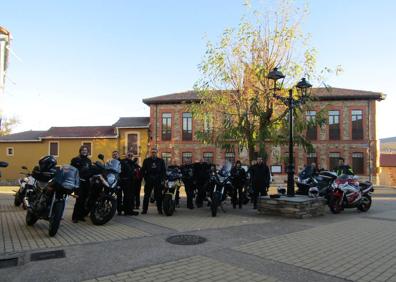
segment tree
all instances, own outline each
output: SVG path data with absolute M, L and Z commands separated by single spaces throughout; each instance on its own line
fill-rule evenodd
M 332 71 L 327 68 L 319 73 L 316 69 L 316 50 L 307 46 L 307 37 L 300 31 L 301 21 L 307 13 L 306 9 L 295 8 L 290 2 L 281 2 L 273 12 L 267 8 L 263 13 L 249 9 L 250 13 L 242 19 L 238 28 L 225 30 L 217 44 L 207 42 L 207 49 L 202 62 L 199 66 L 202 78 L 194 85 L 201 102 L 189 106 L 195 119 L 204 123 L 210 120 L 212 131 L 202 130 L 197 132 L 198 139 L 226 148 L 237 146 L 240 150 L 247 149 L 249 154 L 249 161 L 253 159 L 257 144 L 261 155 L 266 155 L 266 143 L 283 144 L 286 140 L 284 131 L 287 126 L 285 119 L 287 115 L 287 107 L 273 96 L 274 87 L 278 90 L 278 94 L 286 96 L 288 88 L 296 84 L 303 75 L 310 81 L 323 81 L 324 75 Z M 310 108 L 314 99 L 310 96 L 308 103 L 296 110 L 297 122 L 295 129 L 295 141 L 307 148 L 311 143 L 301 134 L 308 125 L 302 117 L 306 110 Z M 287 78 L 282 85 L 276 85 L 267 78 L 267 74 L 275 67 L 280 67 Z M 315 122 L 320 125 L 324 122 L 319 114 Z
M 18 124 L 19 124 L 19 120 L 17 118 L 13 117 L 9 118 L 4 118 L 0 119 L 0 136 L 2 136 L 10 134 L 15 126 Z

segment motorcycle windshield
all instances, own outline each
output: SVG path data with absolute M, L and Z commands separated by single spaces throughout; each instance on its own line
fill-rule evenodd
M 120 173 L 121 171 L 121 164 L 119 160 L 113 159 L 108 161 L 107 161 L 105 165 L 105 169 L 109 171 L 111 171 L 115 173 Z
M 109 173 L 107 176 L 107 181 L 110 187 L 114 187 L 113 186 L 117 179 L 116 175 L 112 173 Z
M 226 161 L 222 168 L 220 169 L 219 174 L 220 176 L 224 176 L 224 177 L 230 174 L 232 167 L 232 166 L 231 162 L 227 161 Z

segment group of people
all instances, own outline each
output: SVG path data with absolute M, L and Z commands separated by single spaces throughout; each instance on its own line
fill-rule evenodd
M 112 151 L 112 158 L 120 161 L 121 166 L 120 181 L 120 188 L 117 193 L 117 209 L 118 215 L 131 215 L 135 216 L 139 214 L 140 202 L 140 192 L 143 178 L 144 180 L 144 195 L 142 209 L 142 215 L 147 213 L 151 195 L 154 191 L 154 199 L 156 203 L 158 213 L 162 215 L 162 200 L 164 183 L 166 176 L 166 166 L 164 160 L 157 156 L 158 152 L 157 149 L 153 148 L 150 156 L 143 161 L 142 167 L 139 166 L 138 159 L 134 157 L 132 152 L 128 152 L 125 158 L 121 159 L 118 151 Z M 232 182 L 234 189 L 232 192 L 232 203 L 234 208 L 238 207 L 242 208 L 244 197 L 245 196 L 244 189 L 249 178 L 252 189 L 252 200 L 254 208 L 257 208 L 257 200 L 260 195 L 266 195 L 270 184 L 271 174 L 269 169 L 262 158 L 257 158 L 257 161 L 246 171 L 242 166 L 241 161 L 236 161 L 231 170 Z M 216 167 L 202 160 L 200 162 L 179 166 L 181 172 L 187 198 L 187 207 L 194 210 L 194 198 L 196 208 L 202 207 L 207 194 L 207 191 L 210 178 L 210 173 L 216 171 Z M 71 164 L 79 170 L 80 176 L 80 187 L 74 208 L 72 218 L 73 222 L 85 221 L 84 217 L 89 215 L 85 205 L 90 192 L 89 174 L 92 163 L 89 157 L 89 152 L 87 146 L 80 146 L 79 155 L 71 160 Z

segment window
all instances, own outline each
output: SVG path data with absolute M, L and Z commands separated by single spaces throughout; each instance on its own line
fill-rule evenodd
M 317 127 L 314 125 L 308 124 L 306 134 L 307 139 L 312 140 L 317 140 Z M 316 115 L 316 111 L 307 111 L 306 114 L 306 119 L 308 123 L 316 122 L 315 121 Z
M 313 163 L 317 164 L 317 157 L 316 153 L 312 152 L 310 153 L 308 153 L 307 156 L 307 163 L 305 164 L 309 165 Z
M 203 156 L 204 161 L 210 164 L 212 164 L 214 159 L 213 158 L 213 153 L 211 152 L 205 152 L 204 151 Z
M 352 168 L 355 174 L 364 174 L 364 158 L 363 153 L 359 152 L 356 152 L 352 154 Z
M 192 162 L 192 153 L 190 152 L 183 152 L 182 155 L 182 164 L 191 164 Z
M 338 166 L 338 162 L 340 157 L 340 153 L 334 152 L 333 153 L 329 153 L 329 170 L 334 171 Z
M 168 166 L 171 162 L 171 153 L 167 152 L 163 152 L 161 155 L 163 160 L 164 160 L 166 166 Z
M 329 111 L 329 140 L 340 140 L 340 115 L 339 111 Z
M 162 140 L 165 141 L 169 141 L 171 140 L 172 122 L 172 118 L 171 113 L 163 113 L 162 116 Z
M 91 156 L 92 156 L 92 142 L 83 142 L 82 145 L 87 147 L 88 149 L 88 155 Z
M 132 152 L 134 156 L 138 155 L 138 135 L 137 133 L 133 133 L 131 134 L 127 134 L 127 152 L 130 151 Z
M 183 113 L 182 116 L 182 123 L 183 121 L 182 128 L 182 140 L 187 141 L 191 141 L 192 139 L 192 114 L 190 113 Z
M 226 152 L 225 155 L 225 160 L 228 161 L 233 164 L 235 163 L 235 153 L 233 152 Z
M 59 143 L 57 142 L 50 142 L 49 145 L 49 155 L 56 156 L 60 155 L 59 154 Z
M 6 155 L 9 156 L 14 156 L 14 147 L 7 147 L 6 150 Z
M 363 139 L 363 115 L 362 110 L 352 110 L 352 140 L 359 140 Z

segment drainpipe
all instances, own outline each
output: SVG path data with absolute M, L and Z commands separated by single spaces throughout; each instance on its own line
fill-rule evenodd
M 371 113 L 371 109 L 370 100 L 367 101 L 368 105 L 368 145 L 369 163 L 369 180 L 371 183 L 372 179 L 372 164 L 371 147 Z

